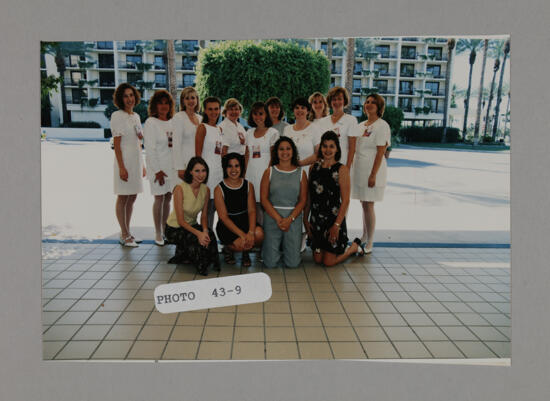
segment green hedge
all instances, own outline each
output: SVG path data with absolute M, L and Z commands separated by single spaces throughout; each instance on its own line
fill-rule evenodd
M 420 127 L 414 126 L 412 127 L 407 127 L 400 130 L 399 135 L 407 142 L 430 142 L 437 143 L 441 142 L 443 133 L 443 127 Z M 461 138 L 458 129 L 447 127 L 446 138 L 446 142 L 451 143 L 459 142 Z
M 69 128 L 101 128 L 100 124 L 94 121 L 75 121 L 71 122 L 67 122 L 62 124 L 62 127 Z

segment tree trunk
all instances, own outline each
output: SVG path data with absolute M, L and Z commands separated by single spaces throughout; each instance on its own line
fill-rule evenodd
M 166 47 L 165 45 L 166 53 L 166 64 L 168 83 L 168 89 L 173 98 L 175 103 L 177 103 L 177 83 L 176 78 L 175 57 L 174 40 L 166 40 Z
M 470 67 L 469 72 L 468 85 L 465 99 L 464 100 L 464 110 L 463 133 L 463 137 L 466 138 L 467 132 L 467 122 L 469 109 L 469 105 L 471 90 L 471 85 L 473 68 L 474 62 L 475 64 L 476 52 L 474 48 L 470 53 L 469 61 Z
M 490 117 L 489 119 L 490 110 L 492 103 L 494 95 L 494 87 L 496 78 L 497 70 L 498 72 L 500 66 L 500 62 L 498 58 L 497 58 L 494 63 L 493 72 L 494 70 L 490 91 L 487 108 L 485 121 L 485 125 L 484 129 L 483 136 L 487 136 L 488 128 L 490 124 Z
M 495 111 L 492 136 L 493 141 L 495 141 L 498 127 L 499 116 L 500 108 L 500 104 L 502 100 L 502 87 L 506 62 L 508 54 L 510 50 L 510 43 L 508 40 L 505 45 L 503 61 L 500 74 L 499 85 L 497 93 L 497 98 L 495 107 Z
M 442 143 L 446 143 L 447 119 L 448 121 L 449 108 L 451 88 L 450 88 L 452 68 L 453 58 L 453 51 L 456 43 L 454 39 L 450 39 L 448 42 L 448 60 L 446 69 L 445 84 L 445 88 L 444 109 L 442 125 L 443 125 Z
M 345 88 L 347 91 L 351 99 L 353 88 L 353 78 L 354 62 L 355 58 L 354 56 L 355 42 L 355 38 L 346 38 L 346 47 L 345 70 Z M 350 114 L 351 110 L 351 100 L 350 103 L 346 106 L 345 111 Z
M 55 61 L 57 68 L 59 74 L 61 78 L 60 83 L 60 92 L 62 104 L 62 115 L 63 123 L 69 122 L 69 115 L 67 107 L 67 103 L 65 89 L 64 77 L 64 73 L 66 69 L 64 57 L 59 49 L 55 56 Z
M 489 41 L 490 40 L 486 39 L 484 41 L 483 56 L 481 76 L 479 89 L 478 104 L 477 103 L 476 118 L 474 132 L 474 144 L 476 144 L 479 137 L 482 105 L 483 96 L 484 80 L 485 70 L 487 58 L 487 54 Z

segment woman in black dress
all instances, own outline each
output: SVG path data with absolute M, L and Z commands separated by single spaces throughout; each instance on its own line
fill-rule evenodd
M 356 238 L 351 245 L 347 247 L 348 239 L 345 218 L 350 200 L 350 182 L 349 169 L 339 162 L 341 155 L 341 150 L 338 137 L 333 131 L 326 131 L 322 137 L 318 152 L 318 161 L 310 167 L 309 180 L 309 206 L 306 210 L 304 221 L 305 226 L 312 241 L 311 245 L 315 262 L 322 263 L 327 266 L 333 266 L 344 261 L 351 255 L 357 253 L 359 248 L 362 255 L 361 241 Z M 309 221 L 306 219 L 309 214 Z
M 242 252 L 242 267 L 248 267 L 252 264 L 248 253 L 252 247 L 261 245 L 263 238 L 263 231 L 261 227 L 256 225 L 256 204 L 253 184 L 244 179 L 244 156 L 237 153 L 229 153 L 222 158 L 222 166 L 224 178 L 216 187 L 214 193 L 214 202 L 219 218 L 216 229 L 219 240 L 224 246 L 224 258 L 226 263 L 235 264 L 233 252 Z

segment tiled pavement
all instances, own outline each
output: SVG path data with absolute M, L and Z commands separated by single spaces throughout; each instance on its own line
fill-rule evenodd
M 153 291 L 158 284 L 199 279 L 191 265 L 179 266 L 165 264 L 174 251 L 172 245 L 161 248 L 145 244 L 135 249 L 125 249 L 113 244 L 85 244 L 43 243 L 43 357 L 47 360 L 75 359 L 79 360 L 124 359 L 319 359 L 408 358 L 509 358 L 511 333 L 510 312 L 510 250 L 503 248 L 420 248 L 376 247 L 372 255 L 353 258 L 341 266 L 330 268 L 315 266 L 308 251 L 301 269 L 264 269 L 254 260 L 250 269 L 223 265 L 220 276 L 263 271 L 271 277 L 273 294 L 269 302 L 165 315 L 154 310 Z

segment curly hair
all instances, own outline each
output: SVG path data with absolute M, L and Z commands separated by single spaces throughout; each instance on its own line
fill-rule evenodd
M 113 95 L 113 102 L 116 107 L 121 110 L 124 110 L 124 105 L 123 96 L 126 89 L 132 89 L 135 99 L 135 103 L 134 107 L 140 103 L 141 97 L 140 93 L 135 87 L 128 83 L 121 83 L 116 89 Z

